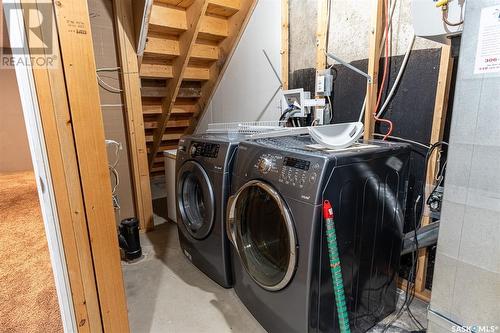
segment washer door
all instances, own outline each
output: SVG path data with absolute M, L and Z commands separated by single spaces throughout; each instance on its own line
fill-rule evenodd
M 227 230 L 229 238 L 235 247 L 247 272 L 255 282 L 266 290 L 275 291 L 282 289 L 289 283 L 295 270 L 297 256 L 296 252 L 297 246 L 295 232 L 292 219 L 288 209 L 279 194 L 269 185 L 261 181 L 255 180 L 247 183 L 233 196 L 229 199 L 228 208 Z
M 182 218 L 182 222 L 185 226 L 188 232 L 195 238 L 200 240 L 206 238 L 211 231 L 214 221 L 214 193 L 208 175 L 200 164 L 194 161 L 187 161 L 180 169 L 178 173 L 177 192 L 179 210 Z

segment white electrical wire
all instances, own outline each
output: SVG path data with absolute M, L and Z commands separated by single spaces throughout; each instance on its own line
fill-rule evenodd
M 118 71 L 122 68 L 118 67 L 104 67 L 100 68 L 96 68 L 96 74 L 98 81 L 99 85 L 104 89 L 110 92 L 115 93 L 119 93 L 123 92 L 123 90 L 119 88 L 114 87 L 108 84 L 100 77 L 98 73 L 101 72 L 109 72 Z
M 393 84 L 391 89 L 386 98 L 384 103 L 380 109 L 377 114 L 377 118 L 379 118 L 385 110 L 391 100 L 402 77 L 407 65 L 410 54 L 414 44 L 415 38 L 415 34 L 413 33 L 407 48 L 404 58 L 397 76 Z

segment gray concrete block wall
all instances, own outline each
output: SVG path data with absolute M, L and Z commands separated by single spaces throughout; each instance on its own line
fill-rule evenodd
M 467 3 L 455 94 L 443 207 L 440 233 L 439 237 L 429 318 L 429 332 L 445 332 L 453 329 L 453 324 L 466 325 L 493 326 L 500 330 L 500 134 L 500 73 L 478 75 L 474 74 L 474 67 L 481 8 L 500 4 L 499 0 L 474 0 Z

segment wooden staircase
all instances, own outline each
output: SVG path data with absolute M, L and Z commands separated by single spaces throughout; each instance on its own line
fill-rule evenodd
M 236 45 L 255 4 L 256 0 L 154 0 L 150 13 L 146 44 L 140 65 L 141 91 L 145 134 L 148 154 L 149 170 L 152 175 L 164 172 L 163 157 L 163 150 L 176 149 L 180 137 L 193 131 L 218 82 L 224 67 Z

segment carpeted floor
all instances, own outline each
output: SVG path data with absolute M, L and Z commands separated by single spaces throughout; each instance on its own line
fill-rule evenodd
M 0 174 L 0 332 L 63 332 L 61 321 L 43 221 L 41 215 L 37 191 L 33 172 Z

